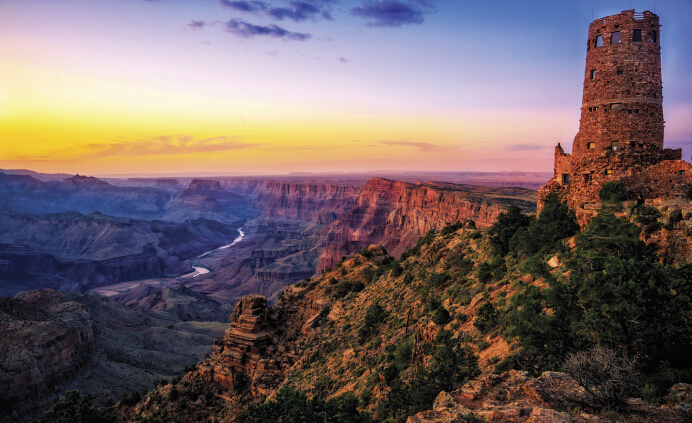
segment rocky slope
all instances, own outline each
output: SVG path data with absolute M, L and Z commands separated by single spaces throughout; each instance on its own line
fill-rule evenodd
M 3 340 L 0 344 L 0 369 L 0 402 L 4 406 L 13 403 L 24 404 L 46 399 L 53 393 L 54 386 L 73 378 L 86 366 L 96 346 L 93 323 L 85 306 L 45 291 L 29 291 L 13 299 L 0 297 L 0 330 L 3 335 Z
M 0 419 L 15 410 L 20 414 L 20 421 L 32 421 L 24 413 L 29 412 L 37 401 L 54 398 L 69 389 L 76 389 L 96 395 L 100 404 L 120 399 L 122 394 L 150 389 L 154 381 L 171 378 L 183 370 L 184 366 L 198 361 L 212 350 L 213 339 L 220 338 L 228 323 L 213 322 L 185 321 L 178 317 L 179 310 L 175 305 L 139 312 L 100 295 L 71 293 L 47 289 L 20 293 L 15 299 L 0 298 L 0 329 L 4 335 L 0 339 Z M 199 299 L 200 294 L 183 287 L 177 291 L 176 305 L 183 303 L 182 296 Z M 214 311 L 197 310 L 207 318 Z M 227 322 L 230 309 L 226 309 L 222 320 Z
M 567 283 L 577 272 L 565 264 L 586 254 L 583 240 L 559 253 L 521 258 L 508 255 L 503 263 L 491 258 L 491 242 L 483 230 L 465 229 L 456 224 L 421 239 L 398 260 L 389 257 L 381 246 L 372 246 L 333 267 L 318 278 L 286 287 L 279 302 L 269 309 L 263 296 L 246 297 L 234 310 L 232 324 L 222 339 L 214 343 L 215 353 L 203 361 L 177 385 L 159 388 L 134 407 L 120 405 L 118 409 L 125 422 L 137 415 L 150 416 L 164 412 L 180 416 L 183 421 L 216 418 L 220 421 L 236 421 L 247 405 L 263 395 L 274 400 L 281 386 L 304 391 L 312 398 L 355 398 L 358 409 L 368 411 L 375 421 L 408 418 L 409 422 L 455 422 L 484 420 L 492 422 L 594 422 L 627 421 L 684 422 L 692 418 L 692 413 L 671 396 L 669 407 L 654 407 L 638 399 L 628 400 L 625 408 L 610 411 L 596 404 L 566 373 L 540 372 L 547 364 L 531 354 L 516 321 L 529 307 L 545 319 L 557 314 L 542 303 L 521 302 L 528 298 L 551 299 L 540 295 Z M 472 365 L 464 380 L 457 380 L 446 390 L 434 385 L 448 376 L 438 370 L 448 360 L 464 356 L 477 363 L 482 375 L 477 378 Z M 680 280 L 675 286 L 684 297 L 691 289 Z M 531 320 L 533 330 L 540 331 L 546 320 Z M 170 400 L 173 389 L 179 394 L 178 399 Z M 679 384 L 676 392 L 686 391 L 686 385 Z M 423 408 L 419 408 L 423 398 L 430 402 Z M 690 310 L 689 299 L 680 298 Z M 397 398 L 407 400 L 392 405 Z

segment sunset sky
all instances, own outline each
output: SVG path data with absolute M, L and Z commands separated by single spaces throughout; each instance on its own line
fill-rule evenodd
M 665 147 L 682 148 L 685 161 L 692 153 L 692 1 L 584 0 L 577 1 L 343 0 L 0 0 L 0 168 L 99 175 L 207 172 L 211 174 L 400 170 L 433 171 L 552 171 L 554 146 L 559 142 L 568 149 L 578 129 L 588 25 L 593 19 L 630 9 L 655 11 L 661 18 L 662 67 L 664 87 Z

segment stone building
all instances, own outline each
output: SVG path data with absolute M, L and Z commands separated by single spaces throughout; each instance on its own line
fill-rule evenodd
M 555 193 L 573 209 L 587 202 L 597 201 L 601 186 L 607 181 L 619 181 L 627 187 L 633 197 L 658 198 L 686 196 L 691 185 L 690 176 L 692 171 L 690 164 L 681 160 L 681 150 L 663 149 L 664 130 L 660 46 L 660 28 L 658 16 L 648 11 L 640 13 L 627 9 L 619 14 L 597 19 L 589 25 L 580 127 L 572 146 L 572 154 L 566 154 L 560 144 L 555 148 L 554 176 L 539 192 L 539 211 L 547 195 Z

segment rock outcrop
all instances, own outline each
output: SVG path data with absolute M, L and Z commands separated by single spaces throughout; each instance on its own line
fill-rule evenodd
M 223 191 L 223 188 L 220 183 L 216 180 L 193 179 L 188 186 L 188 190 L 212 190 Z
M 268 328 L 269 322 L 269 316 L 266 297 L 261 295 L 251 295 L 242 299 L 235 308 L 231 316 L 231 326 L 226 332 L 222 341 L 214 341 L 214 361 L 199 366 L 199 372 L 206 380 L 215 382 L 229 389 L 247 379 L 260 379 L 268 372 L 281 373 L 281 362 L 274 358 L 276 351 L 273 338 Z
M 62 183 L 66 186 L 81 188 L 90 188 L 102 186 L 110 186 L 110 184 L 95 177 L 76 174 L 74 177 L 64 179 Z
M 431 411 L 421 412 L 408 418 L 407 423 L 458 422 L 467 421 L 463 418 L 470 415 L 484 419 L 489 422 L 540 423 L 569 423 L 573 421 L 569 414 L 551 409 L 549 403 L 552 395 L 559 391 L 562 396 L 578 390 L 577 386 L 567 375 L 560 373 L 546 372 L 538 378 L 529 377 L 528 373 L 511 370 L 500 375 L 490 374 L 469 382 L 454 392 L 439 392 Z

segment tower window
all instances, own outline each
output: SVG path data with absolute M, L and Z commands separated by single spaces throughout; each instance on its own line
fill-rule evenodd
M 592 175 L 590 174 L 584 174 L 584 182 L 587 183 L 591 181 L 592 179 Z
M 623 70 L 617 70 L 617 75 L 623 75 Z
M 638 115 L 639 113 L 639 109 L 635 109 L 634 112 L 635 115 Z
M 602 35 L 598 35 L 596 38 L 595 45 L 596 43 L 596 47 L 601 47 L 603 44 L 603 40 Z
M 628 115 L 631 115 L 632 114 L 632 110 L 627 110 Z
M 618 31 L 614 32 L 613 32 L 611 36 L 611 44 L 617 44 L 622 42 L 621 33 Z
M 611 144 L 611 150 L 613 151 L 617 151 L 619 148 L 619 142 L 617 141 L 612 141 Z
M 635 29 L 633 30 L 632 41 L 635 42 L 641 42 L 642 40 L 642 38 L 641 29 Z
M 651 32 L 651 41 L 655 43 L 658 41 L 658 36 L 657 31 L 653 30 Z
M 606 175 L 607 174 L 609 175 L 613 173 L 612 169 L 607 169 L 606 171 Z
M 610 108 L 612 110 L 621 110 L 621 103 L 611 103 Z
M 587 148 L 590 149 L 595 149 L 595 143 L 593 142 L 588 142 L 587 144 Z
M 564 184 L 568 184 L 569 182 L 569 174 L 562 174 L 562 183 Z
M 591 70 L 590 73 L 590 79 L 595 80 L 596 78 L 596 70 Z

